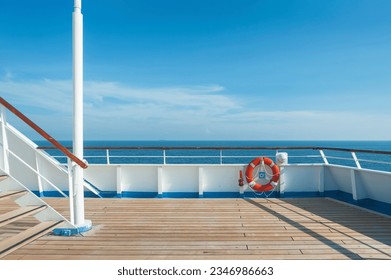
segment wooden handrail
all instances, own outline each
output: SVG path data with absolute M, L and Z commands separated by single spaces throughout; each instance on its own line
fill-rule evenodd
M 358 149 L 337 148 L 329 147 L 307 146 L 262 146 L 244 147 L 213 146 L 175 146 L 88 146 L 83 148 L 86 150 L 326 150 L 333 151 L 352 152 L 365 153 L 378 154 L 391 155 L 391 151 L 370 150 Z M 48 146 L 41 146 L 37 149 L 49 150 L 55 148 Z
M 88 167 L 88 166 L 84 161 L 80 159 L 72 153 L 65 147 L 57 141 L 32 121 L 17 109 L 1 97 L 0 98 L 0 103 L 19 118 L 33 129 L 48 141 L 51 143 L 58 149 L 73 161 L 77 164 L 84 169 Z

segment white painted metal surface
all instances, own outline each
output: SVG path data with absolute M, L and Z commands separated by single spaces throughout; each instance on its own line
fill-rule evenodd
M 361 169 L 361 165 L 357 157 L 355 152 L 353 152 L 351 153 L 357 167 L 357 168 Z
M 44 210 L 34 215 L 35 218 L 42 222 L 45 221 L 65 221 L 64 227 L 74 228 L 73 224 L 65 218 L 49 205 L 40 198 L 33 194 L 30 189 L 25 186 L 15 178 L 11 175 L 7 175 L 6 179 L 0 181 L 0 191 L 28 191 L 18 198 L 14 200 L 18 205 L 23 206 L 29 206 L 33 205 L 38 206 L 44 205 L 48 207 Z
M 228 193 L 238 194 L 251 190 L 238 187 L 239 171 L 245 169 L 246 165 L 242 164 L 168 164 L 163 164 L 90 164 L 88 169 L 84 171 L 85 178 L 102 191 L 120 195 L 128 193 L 152 193 L 169 196 L 174 193 L 189 194 L 204 196 L 209 193 L 213 193 L 224 196 Z M 280 184 L 277 190 L 281 195 L 298 193 L 305 194 L 317 193 L 321 194 L 331 191 L 338 191 L 349 194 L 355 201 L 367 198 L 381 202 L 391 203 L 391 172 L 379 171 L 331 164 L 326 161 L 325 163 L 311 164 L 280 164 L 281 172 Z M 69 189 L 68 173 L 61 164 L 42 150 L 37 149 L 37 145 L 7 123 L 0 131 L 1 150 L 0 173 L 5 174 L 4 164 L 6 156 L 13 177 L 30 190 L 45 193 L 55 192 L 57 187 L 63 192 Z M 9 146 L 4 153 L 4 141 Z
M 277 152 L 276 155 L 276 163 L 279 165 L 284 165 L 288 164 L 288 153 L 284 152 Z
M 6 128 L 7 124 L 6 116 L 6 112 L 5 108 L 1 105 L 0 104 L 1 109 L 0 111 L 1 131 L 2 135 L 1 139 L 2 149 L 1 148 L 2 154 L 2 159 L 3 159 L 1 163 L 2 164 L 2 168 L 7 174 L 9 171 L 8 152 L 8 140 Z
M 164 165 L 154 164 L 92 164 L 85 171 L 85 178 L 102 191 L 120 194 L 130 192 L 167 194 L 175 192 L 204 194 L 208 192 L 225 193 L 229 192 L 236 193 L 241 191 L 238 185 L 239 171 L 245 169 L 245 164 L 181 164 L 177 165 L 169 164 Z M 379 201 L 391 203 L 391 172 L 386 172 L 329 164 L 287 164 L 282 166 L 279 190 L 282 194 L 287 193 L 340 191 L 350 194 L 357 200 L 368 198 Z M 42 150 L 38 150 L 36 145 L 15 129 L 8 125 L 6 129 L 8 141 L 11 149 L 36 169 L 35 173 L 11 156 L 10 167 L 15 177 L 31 190 L 46 192 L 52 192 L 56 190 L 46 180 L 50 181 L 63 191 L 68 191 L 68 175 L 60 163 L 50 157 Z
M 83 139 L 83 16 L 81 12 L 81 0 L 74 0 L 73 23 L 73 87 L 74 105 L 73 118 L 74 122 L 73 127 L 73 152 L 78 158 L 83 159 L 84 148 Z M 69 199 L 73 200 L 70 205 L 74 207 L 72 220 L 77 225 L 84 225 L 85 221 L 84 212 L 84 177 L 83 170 L 79 165 L 74 165 L 72 174 L 73 176 L 73 188 L 72 192 L 73 196 Z
M 85 171 L 85 178 L 102 191 L 120 194 L 131 192 L 168 194 L 176 192 L 205 194 L 209 192 L 224 193 L 240 193 L 241 190 L 238 185 L 239 171 L 246 167 L 242 164 L 156 164 L 91 164 Z M 341 191 L 350 194 L 357 200 L 368 198 L 383 202 L 391 203 L 391 173 L 382 171 L 320 163 L 321 164 L 288 164 L 281 166 L 281 176 L 279 190 L 281 194 L 288 193 L 295 193 Z M 13 151 L 27 163 L 31 163 L 37 172 L 34 172 L 17 161 L 14 157 L 10 156 L 10 167 L 13 175 L 32 191 L 52 192 L 56 190 L 46 180 L 51 182 L 63 191 L 68 191 L 68 175 L 60 163 L 49 156 L 42 150 L 38 150 L 36 145 L 11 126 L 7 125 L 7 138 Z M 4 172 L 4 166 L 0 167 Z M 5 162 L 2 158 L 0 162 Z
M 246 165 L 127 165 L 106 165 L 90 165 L 85 172 L 86 179 L 104 191 L 133 192 L 157 192 L 161 193 L 180 192 L 222 192 L 239 192 L 238 179 L 239 170 L 243 169 Z M 280 181 L 280 191 L 288 193 L 309 193 L 331 191 L 340 191 L 354 195 L 354 199 L 361 199 L 368 198 L 384 202 L 391 203 L 391 173 L 387 172 L 332 165 L 316 164 L 290 164 L 283 166 L 282 171 L 283 176 Z M 353 183 L 351 175 L 353 171 L 355 175 Z M 120 188 L 116 187 L 120 184 Z

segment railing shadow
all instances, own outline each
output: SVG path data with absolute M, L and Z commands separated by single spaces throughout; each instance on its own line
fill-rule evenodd
M 317 209 L 317 207 L 311 207 L 306 204 L 302 204 L 301 200 L 291 199 L 287 199 L 283 202 L 306 211 L 303 212 L 292 209 L 278 202 L 278 207 L 282 208 L 290 214 L 298 215 L 315 223 L 320 224 L 332 232 L 340 234 L 361 245 L 365 248 L 371 249 L 378 253 L 391 257 L 389 250 L 384 252 L 381 248 L 376 248 L 364 240 L 361 240 L 335 227 L 335 225 L 340 225 L 362 234 L 386 245 L 391 245 L 391 232 L 385 232 L 384 235 L 377 235 L 371 234 L 371 231 L 364 231 L 353 223 L 346 225 L 346 218 L 342 218 L 345 216 L 336 216 L 333 211 L 328 214 L 328 213 L 321 209 Z M 243 199 L 247 202 L 272 215 L 301 231 L 305 232 L 317 240 L 349 258 L 350 259 L 362 259 L 362 257 L 356 252 L 348 248 L 348 244 L 341 244 L 309 228 L 304 224 L 290 218 L 286 215 L 278 212 L 252 199 Z M 318 218 L 329 220 L 331 222 L 320 222 Z M 267 199 L 268 202 L 277 204 L 277 202 L 273 202 L 273 199 Z M 380 224 L 373 222 L 373 227 L 380 226 Z M 391 220 L 387 226 L 391 229 Z M 312 215 L 305 214 L 308 210 Z

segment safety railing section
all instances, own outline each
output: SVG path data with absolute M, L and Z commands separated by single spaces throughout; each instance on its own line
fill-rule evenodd
M 7 175 L 12 171 L 14 176 L 18 177 L 22 181 L 28 182 L 25 185 L 31 185 L 31 182 L 38 182 L 32 185 L 38 185 L 36 192 L 42 194 L 45 186 L 47 186 L 65 197 L 68 195 L 59 188 L 57 184 L 63 185 L 63 179 L 57 179 L 65 176 L 69 186 L 71 186 L 72 179 L 72 170 L 73 166 L 78 165 L 85 169 L 88 167 L 87 162 L 80 159 L 70 152 L 68 148 L 61 144 L 12 105 L 0 97 L 0 123 L 1 127 L 0 134 L 0 143 L 1 147 L 0 152 L 0 166 Z M 38 133 L 46 140 L 53 144 L 52 148 L 61 153 L 64 157 L 68 159 L 68 165 L 66 169 L 55 159 L 43 151 L 37 151 L 37 145 L 21 133 L 7 122 L 7 118 L 6 109 L 7 109 Z M 100 198 L 99 189 L 90 183 L 85 181 L 83 186 Z M 27 173 L 33 174 L 36 179 L 30 178 Z M 11 171 L 10 165 L 14 166 Z
M 77 165 L 85 169 L 89 166 L 85 161 L 77 157 L 65 147 L 56 140 L 31 120 L 0 96 L 0 168 L 2 174 L 6 174 L 19 182 L 21 186 L 38 195 L 44 195 L 45 190 L 53 191 L 67 198 L 67 191 L 68 187 L 72 187 L 72 168 Z M 69 159 L 68 170 L 56 160 L 43 151 L 37 150 L 37 145 L 9 123 L 7 120 L 7 115 L 8 111 L 12 113 L 23 122 L 52 144 L 55 149 L 62 153 L 65 157 Z M 87 188 L 93 188 L 88 185 Z
M 6 120 L 6 116 L 4 108 L 6 108 L 25 123 L 29 126 L 44 138 L 52 144 L 67 157 L 69 158 L 78 165 L 85 169 L 88 167 L 87 163 L 77 157 L 73 154 L 65 147 L 56 140 L 45 131 L 36 124 L 17 109 L 1 97 L 0 98 L 1 109 L 2 119 L 1 117 L 2 123 L 2 131 L 5 132 L 5 128 L 7 124 Z M 6 135 L 3 133 L 3 137 Z M 4 144 L 3 147 L 4 150 Z
M 289 164 L 332 164 L 352 167 L 361 169 L 362 168 L 386 171 L 391 171 L 391 151 L 368 150 L 324 147 L 300 146 L 296 146 L 284 147 L 280 146 L 272 147 L 256 146 L 250 147 L 148 147 L 85 147 L 85 158 L 92 164 L 105 164 L 109 165 L 116 164 L 217 164 L 246 164 L 256 157 L 263 156 L 274 158 L 277 152 L 287 152 L 289 155 Z M 38 147 L 45 150 L 65 164 L 65 158 L 57 153 L 53 152 L 51 147 Z
M 31 120 L 4 99 L 0 97 L 0 110 L 1 136 L 0 143 L 2 147 L 1 152 L 1 159 L 2 157 L 1 167 L 7 174 L 11 174 L 11 170 L 13 176 L 20 177 L 20 180 L 28 182 L 35 181 L 28 178 L 30 173 L 37 177 L 37 182 L 38 188 L 37 192 L 42 193 L 43 186 L 47 184 L 51 188 L 59 193 L 63 196 L 68 196 L 57 186 L 56 181 L 53 177 L 60 177 L 68 176 L 68 186 L 72 180 L 71 172 L 60 165 L 57 161 L 46 154 L 41 152 L 38 154 L 36 150 L 37 145 L 21 133 L 7 122 L 6 108 L 55 147 L 53 147 L 71 161 L 71 166 L 78 165 L 83 168 L 87 168 L 87 163 L 73 154 L 65 147 L 56 140 Z M 56 171 L 47 172 L 47 169 L 51 169 L 54 167 Z M 10 164 L 15 167 L 10 168 Z M 56 174 L 55 176 L 51 174 Z

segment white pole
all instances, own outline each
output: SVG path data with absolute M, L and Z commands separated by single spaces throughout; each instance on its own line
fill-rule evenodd
M 68 166 L 68 172 L 69 196 L 70 214 L 70 220 L 73 225 L 75 224 L 74 203 L 73 181 L 73 163 L 71 159 L 69 157 L 67 162 Z
M 78 158 L 83 159 L 83 79 L 83 16 L 81 12 L 81 0 L 74 0 L 73 23 L 73 78 L 74 114 L 73 118 L 74 122 L 73 133 L 73 152 Z M 83 189 L 84 177 L 83 170 L 80 166 L 76 165 L 74 167 L 73 180 L 74 218 L 73 220 L 76 226 L 82 225 L 85 223 L 84 212 L 84 187 Z
M 1 124 L 2 138 L 3 156 L 4 160 L 3 165 L 4 171 L 9 174 L 10 171 L 9 166 L 9 157 L 8 146 L 7 127 L 6 129 L 7 124 L 6 111 L 4 106 L 0 105 L 0 114 Z

